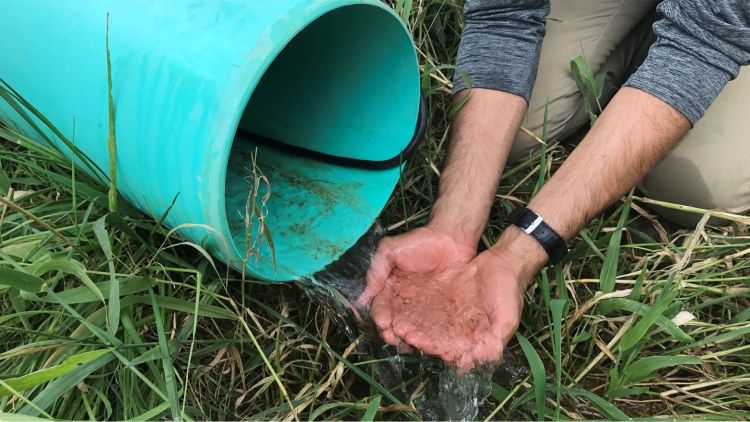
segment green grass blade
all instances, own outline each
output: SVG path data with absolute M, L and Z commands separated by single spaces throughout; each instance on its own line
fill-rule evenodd
M 201 267 L 196 276 L 196 286 L 195 293 L 196 291 L 194 313 L 192 319 L 191 336 L 191 340 L 184 380 L 184 385 L 189 385 L 191 365 L 195 348 L 195 342 L 197 334 L 197 328 L 198 318 L 201 302 L 201 289 L 203 281 L 205 267 Z M 181 414 L 184 416 L 188 393 L 184 392 L 183 395 L 183 399 L 181 407 Z
M 166 412 L 170 407 L 169 403 L 165 402 L 131 419 L 131 421 L 147 421 L 160 420 L 159 416 Z
M 571 74 L 576 83 L 578 88 L 582 95 L 584 108 L 590 119 L 592 125 L 597 121 L 597 113 L 602 113 L 602 108 L 600 102 L 600 98 L 602 94 L 604 79 L 603 74 L 595 77 L 592 70 L 586 60 L 585 56 L 579 56 L 570 62 L 570 66 Z
M 607 258 L 605 256 L 591 238 L 587 230 L 583 229 L 579 234 L 579 235 L 592 252 L 603 261 Z
M 614 290 L 615 282 L 617 276 L 622 234 L 624 227 L 629 215 L 631 200 L 630 196 L 622 210 L 617 227 L 615 231 L 610 239 L 600 278 L 600 290 L 604 293 L 609 293 Z
M 0 169 L 0 194 L 1 196 L 5 196 L 9 193 L 8 192 L 11 187 L 11 182 L 6 172 L 1 168 Z
M 149 362 L 164 358 L 163 356 L 160 345 L 157 345 L 146 351 L 136 358 L 131 360 L 130 363 L 132 365 L 140 365 Z M 126 320 L 123 318 L 123 322 Z
M 630 299 L 622 298 L 605 299 L 601 304 L 602 314 L 605 315 L 616 309 L 638 314 L 643 316 L 651 310 L 650 306 Z M 655 323 L 661 328 L 674 338 L 680 341 L 693 341 L 693 338 L 684 331 L 672 321 L 663 315 L 659 315 Z
M 648 273 L 648 266 L 644 265 L 639 275 L 629 296 L 628 297 L 629 299 L 637 302 L 640 301 L 643 289 L 643 284 L 646 277 Z
M 615 406 L 599 396 L 589 391 L 581 389 L 568 389 L 567 392 L 571 397 L 583 397 L 589 400 L 602 414 L 607 420 L 626 421 L 633 420 L 631 418 Z
M 195 308 L 194 303 L 183 299 L 165 296 L 156 296 L 156 304 L 161 308 L 168 309 L 189 314 L 193 314 Z M 227 319 L 231 320 L 236 319 L 236 315 L 226 309 L 212 305 L 201 304 L 198 313 L 199 316 L 219 319 Z M 144 304 L 150 303 L 146 296 L 132 296 L 124 297 L 121 301 L 123 309 L 137 303 Z
M 116 159 L 117 155 L 116 148 L 116 139 L 115 116 L 114 103 L 112 91 L 112 70 L 109 43 L 109 14 L 107 14 L 106 21 L 106 31 L 105 38 L 106 52 L 107 86 L 108 108 L 108 147 L 109 169 L 109 180 L 108 203 L 110 212 L 117 212 L 117 172 Z
M 0 421 L 15 422 L 42 422 L 40 421 L 48 422 L 49 419 L 27 416 L 29 415 L 22 415 L 4 412 L 0 412 Z
M 648 356 L 632 363 L 625 372 L 623 377 L 622 384 L 628 386 L 640 382 L 649 378 L 657 371 L 664 368 L 682 365 L 698 365 L 702 363 L 701 358 L 690 356 Z
M 61 377 L 49 383 L 39 394 L 35 396 L 32 402 L 37 408 L 28 405 L 21 409 L 20 413 L 31 416 L 36 416 L 39 414 L 38 409 L 46 410 L 63 395 L 95 371 L 99 369 L 111 361 L 115 356 L 111 353 L 106 353 L 92 360 L 77 366 L 72 370 Z
M 92 289 L 86 286 L 67 289 L 56 294 L 54 299 L 44 296 L 32 295 L 28 294 L 24 295 L 24 300 L 51 303 L 55 303 L 59 300 L 71 305 L 76 304 L 88 303 L 100 301 L 100 296 L 109 297 L 110 291 L 111 281 L 108 280 L 103 282 L 95 283 L 95 288 L 101 293 L 97 293 Z M 120 298 L 133 296 L 146 291 L 151 287 L 155 285 L 154 281 L 145 277 L 135 277 L 126 280 L 118 290 Z
M 540 421 L 544 419 L 545 409 L 545 401 L 546 379 L 544 366 L 539 355 L 528 340 L 519 333 L 516 333 L 516 336 L 529 364 L 532 373 L 535 402 L 535 407 L 537 415 L 537 419 Z
M 728 322 L 734 324 L 744 322 L 750 320 L 750 308 L 749 308 L 742 311 L 741 312 Z
M 115 335 L 119 327 L 121 305 L 120 303 L 119 282 L 115 274 L 114 257 L 112 251 L 108 233 L 105 226 L 106 221 L 106 217 L 102 217 L 94 223 L 93 230 L 102 250 L 104 251 L 108 264 L 110 276 L 110 285 L 108 303 L 107 321 L 109 332 L 113 335 Z
M 152 305 L 159 343 L 162 356 L 162 363 L 167 391 L 167 395 L 171 413 L 172 420 L 181 420 L 179 403 L 177 397 L 177 391 L 175 381 L 174 367 L 170 355 L 165 332 L 163 321 L 159 307 L 156 301 L 156 296 L 151 289 L 149 292 L 151 299 Z
M 50 147 L 55 145 L 42 129 L 38 127 L 34 119 L 24 111 L 27 110 L 37 119 L 45 125 L 86 167 L 92 176 L 99 177 L 100 183 L 107 178 L 101 168 L 82 151 L 75 146 L 61 131 L 27 100 L 10 86 L 4 79 L 0 78 L 0 95 L 9 105 L 15 109 L 18 113 L 37 133 Z
M 383 396 L 377 395 L 372 400 L 365 411 L 360 421 L 366 422 L 370 422 L 374 421 L 379 408 L 382 397 Z
M 730 341 L 736 339 L 746 339 L 750 334 L 750 325 L 743 328 L 732 329 L 727 332 L 706 337 L 693 343 L 676 348 L 672 351 L 678 352 L 711 344 L 718 344 Z
M 44 284 L 43 280 L 30 274 L 29 274 L 16 270 L 0 267 L 0 286 L 3 286 L 17 289 L 23 291 L 35 293 L 39 291 Z
M 63 307 L 70 315 L 76 319 L 92 333 L 104 342 L 108 347 L 118 347 L 122 346 L 122 342 L 113 335 L 106 331 L 102 330 L 91 321 L 83 316 L 69 305 L 57 298 L 57 294 L 46 285 L 42 288 Z
M 43 260 L 29 266 L 30 271 L 34 276 L 39 276 L 50 271 L 58 271 L 72 275 L 79 279 L 92 293 L 98 300 L 105 304 L 105 300 L 103 294 L 97 285 L 91 279 L 87 273 L 84 265 L 80 262 L 74 259 L 55 259 L 53 260 Z
M 103 350 L 98 350 L 81 353 L 70 357 L 60 364 L 55 366 L 39 370 L 20 377 L 7 379 L 3 381 L 14 390 L 19 392 L 27 390 L 55 379 L 67 374 L 79 366 L 91 361 L 110 352 L 110 350 L 105 349 Z M 11 391 L 4 387 L 0 387 L 0 397 L 10 395 Z
M 555 419 L 559 420 L 559 414 L 562 383 L 562 319 L 566 303 L 566 300 L 555 299 L 550 302 L 550 308 L 552 317 L 553 327 L 552 335 L 556 374 L 556 408 Z
M 409 23 L 413 6 L 414 0 L 398 0 L 396 5 L 394 9 L 401 18 L 405 25 L 409 26 Z
M 53 419 L 51 415 L 40 408 L 33 403 L 26 397 L 21 393 L 14 390 L 7 384 L 4 381 L 0 380 L 0 386 L 1 386 L 11 391 L 19 400 L 35 410 L 37 413 L 37 415 L 41 415 L 45 418 L 51 420 Z
M 627 351 L 643 339 L 653 325 L 675 298 L 677 294 L 677 290 L 672 290 L 667 293 L 658 299 L 654 305 L 638 322 L 624 334 L 619 343 L 620 350 Z

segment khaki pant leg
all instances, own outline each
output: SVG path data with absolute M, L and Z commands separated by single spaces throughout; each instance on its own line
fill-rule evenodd
M 607 71 L 622 75 L 629 64 L 626 60 L 607 60 L 613 56 L 631 56 L 631 52 L 616 52 L 617 48 L 628 35 L 658 4 L 660 0 L 551 0 L 551 11 L 546 24 L 546 35 L 543 41 L 538 74 L 523 126 L 537 134 L 542 134 L 545 104 L 548 105 L 548 133 L 551 141 L 564 139 L 590 121 L 583 108 L 583 101 L 576 84 L 570 74 L 570 61 L 583 53 L 594 73 L 599 73 L 607 64 Z M 516 139 L 509 158 L 510 164 L 525 160 L 539 147 L 538 143 L 526 134 L 520 133 Z M 622 69 L 616 69 L 620 62 Z
M 730 82 L 704 116 L 687 135 L 638 185 L 646 196 L 664 201 L 708 209 L 717 209 L 740 214 L 750 211 L 750 67 L 744 67 L 736 80 Z M 656 207 L 658 212 L 670 220 L 686 226 L 694 226 L 702 216 Z

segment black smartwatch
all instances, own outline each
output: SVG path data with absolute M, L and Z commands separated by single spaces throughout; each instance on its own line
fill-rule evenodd
M 543 218 L 528 208 L 516 208 L 509 216 L 509 223 L 515 225 L 534 238 L 542 246 L 549 256 L 549 264 L 553 265 L 563 259 L 569 251 L 566 244 L 559 234 L 546 223 Z

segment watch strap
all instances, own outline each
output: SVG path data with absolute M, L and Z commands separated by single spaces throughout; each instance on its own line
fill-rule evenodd
M 562 260 L 568 252 L 567 245 L 559 234 L 543 220 L 543 218 L 528 208 L 518 208 L 512 212 L 509 218 L 511 224 L 515 225 L 531 236 L 542 246 L 549 256 L 549 263 L 552 265 Z

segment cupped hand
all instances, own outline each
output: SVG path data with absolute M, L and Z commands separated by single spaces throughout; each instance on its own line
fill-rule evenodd
M 438 356 L 448 364 L 455 365 L 461 372 L 485 364 L 499 363 L 504 349 L 518 327 L 523 306 L 523 293 L 526 283 L 512 260 L 487 250 L 468 263 L 455 262 L 436 268 L 393 268 L 383 287 L 372 303 L 372 316 L 387 343 L 398 346 L 404 343 L 426 354 Z
M 379 243 L 366 277 L 366 288 L 357 300 L 359 305 L 366 308 L 372 305 L 371 314 L 376 323 L 381 322 L 378 326 L 388 327 L 390 318 L 387 301 L 379 300 L 380 305 L 375 306 L 373 299 L 384 291 L 387 280 L 395 274 L 404 273 L 425 274 L 443 272 L 449 268 L 468 263 L 476 256 L 476 245 L 468 245 L 458 242 L 449 234 L 432 227 L 426 226 L 398 236 L 383 238 Z M 387 343 L 402 347 L 404 351 L 409 351 L 407 347 L 397 338 L 391 329 L 381 329 L 381 334 Z
M 426 226 L 395 237 L 385 237 L 379 243 L 371 262 L 366 279 L 367 284 L 365 289 L 358 299 L 358 303 L 362 306 L 369 306 L 373 298 L 383 290 L 386 281 L 394 271 L 399 271 L 413 273 L 422 273 L 439 272 L 456 265 L 468 263 L 476 256 L 476 247 L 463 244 L 457 241 L 450 235 L 432 227 Z

